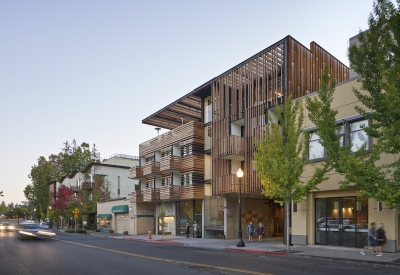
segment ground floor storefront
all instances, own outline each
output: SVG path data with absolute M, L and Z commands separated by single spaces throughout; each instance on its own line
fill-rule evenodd
M 372 221 L 378 225 L 382 223 L 386 232 L 387 242 L 383 250 L 389 252 L 394 252 L 400 249 L 400 245 L 398 241 L 400 237 L 399 229 L 400 225 L 400 215 L 399 210 L 388 207 L 372 199 L 362 198 L 358 197 L 356 191 L 343 190 L 311 192 L 306 201 L 292 206 L 291 217 L 291 243 L 295 245 L 306 245 L 310 244 L 321 245 L 351 247 L 356 247 L 360 248 L 368 244 L 368 230 Z

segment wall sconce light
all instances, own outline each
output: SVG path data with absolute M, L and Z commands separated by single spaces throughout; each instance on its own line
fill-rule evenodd
M 335 202 L 334 203 L 334 210 L 339 210 L 339 202 L 337 201 Z

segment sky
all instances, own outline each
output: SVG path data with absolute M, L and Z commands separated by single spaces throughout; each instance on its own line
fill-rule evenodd
M 313 40 L 348 66 L 347 50 L 349 38 L 366 29 L 369 14 L 372 10 L 372 0 L 300 1 L 293 0 L 279 1 L 221 1 L 183 1 L 120 1 L 83 0 L 71 1 L 12 1 L 2 0 L 0 5 L 0 174 L 2 178 L 0 185 L 6 203 L 19 203 L 26 200 L 22 191 L 30 182 L 28 175 L 39 157 L 59 153 L 65 140 L 95 144 L 103 158 L 116 153 L 132 155 L 139 155 L 139 144 L 158 135 L 154 127 L 140 123 L 143 119 L 244 60 L 289 35 L 308 47 Z

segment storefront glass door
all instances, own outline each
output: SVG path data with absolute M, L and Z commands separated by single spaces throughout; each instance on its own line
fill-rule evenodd
M 337 197 L 335 198 L 330 198 L 316 199 L 316 244 L 336 245 L 359 247 L 366 246 L 368 230 L 368 199 L 359 199 L 355 197 Z

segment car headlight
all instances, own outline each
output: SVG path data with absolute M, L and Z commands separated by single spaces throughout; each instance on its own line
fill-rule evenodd
M 9 226 L 9 229 L 14 229 L 14 226 Z
M 0 226 L 0 230 L 2 229 L 6 229 L 5 228 L 4 226 Z

